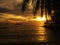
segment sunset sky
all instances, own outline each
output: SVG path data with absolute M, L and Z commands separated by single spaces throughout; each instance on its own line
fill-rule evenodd
M 16 6 L 17 4 L 22 2 L 24 0 L 0 0 L 0 7 L 4 8 L 13 9 L 15 8 L 15 4 Z

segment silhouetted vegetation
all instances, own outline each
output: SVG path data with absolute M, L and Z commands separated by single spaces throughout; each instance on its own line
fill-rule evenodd
M 54 8 L 55 10 L 54 17 L 53 17 L 56 25 L 60 25 L 60 19 L 59 21 L 60 17 L 60 4 L 59 6 L 60 2 L 59 0 L 54 0 Z
M 43 16 L 43 9 L 45 9 L 45 11 L 48 10 L 48 14 L 51 15 L 51 12 L 54 7 L 53 4 L 53 0 L 32 0 L 32 5 L 35 1 L 36 4 L 33 5 L 33 13 L 35 17 L 36 15 L 37 9 L 38 11 L 41 7 L 41 16 Z M 22 12 L 24 12 L 27 7 L 27 5 L 29 2 L 29 0 L 24 0 L 22 6 Z
M 24 12 L 27 7 L 27 3 L 29 3 L 29 0 L 23 0 L 22 8 L 22 12 Z

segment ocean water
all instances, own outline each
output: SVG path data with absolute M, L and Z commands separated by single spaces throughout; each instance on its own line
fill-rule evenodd
M 34 43 L 45 42 L 51 42 L 55 43 L 56 41 L 56 36 L 54 30 L 54 28 L 45 27 L 44 28 L 40 22 L 33 22 L 29 21 L 31 22 L 25 22 L 13 24 L 14 23 L 3 23 L 5 22 L 1 23 L 0 24 L 0 43 L 29 43 L 36 42 Z

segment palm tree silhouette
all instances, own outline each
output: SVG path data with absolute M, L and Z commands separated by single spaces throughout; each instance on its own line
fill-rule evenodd
M 43 10 L 45 7 L 45 0 L 37 0 L 36 3 L 36 5 L 33 9 L 34 16 L 36 16 L 36 11 L 38 11 L 41 7 L 41 15 L 39 16 L 43 16 Z
M 22 13 L 26 10 L 27 6 L 27 3 L 29 3 L 29 0 L 23 0 L 22 7 Z
M 35 15 L 36 17 L 36 13 L 41 7 L 41 13 L 40 11 L 41 15 L 39 16 L 43 16 L 43 9 L 45 9 L 45 12 L 46 12 L 47 9 L 49 15 L 52 17 L 51 15 L 52 5 L 52 0 L 32 0 L 33 10 L 34 18 L 36 18 Z M 26 10 L 27 6 L 27 4 L 28 4 L 30 0 L 23 0 L 22 8 L 22 12 L 24 12 Z M 34 2 L 35 2 L 35 3 L 34 4 Z M 46 17 L 47 17 L 47 16 L 46 15 Z M 45 13 L 45 14 L 46 14 L 46 13 Z
M 44 12 L 45 10 L 45 14 L 47 14 L 46 11 L 48 12 L 48 16 L 49 14 L 52 18 L 52 9 L 54 9 L 53 4 L 53 0 L 36 0 L 38 1 L 34 0 L 36 1 L 36 5 L 33 9 L 34 16 L 36 16 L 36 11 L 40 9 L 38 8 L 41 8 L 41 15 L 39 16 L 43 16 L 43 9 L 45 9 Z M 46 16 L 47 18 L 47 15 Z
M 36 17 L 36 12 L 39 8 L 39 6 L 40 0 L 34 0 L 33 3 L 35 1 L 36 4 L 33 5 L 33 10 L 34 18 L 36 18 L 35 15 Z

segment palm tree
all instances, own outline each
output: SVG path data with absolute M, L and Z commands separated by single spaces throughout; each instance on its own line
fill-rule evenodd
M 43 16 L 43 9 L 45 8 L 44 1 L 45 0 L 34 0 L 36 1 L 36 4 L 33 8 L 33 12 L 35 17 L 36 15 L 36 11 L 40 9 L 38 8 L 41 8 L 41 15 L 39 16 Z
M 23 0 L 22 7 L 22 14 L 24 12 L 27 7 L 27 3 L 29 3 L 29 0 Z
M 34 19 L 35 17 L 36 19 L 35 15 L 36 17 L 36 12 L 39 8 L 40 0 L 33 0 L 33 5 L 34 3 L 33 8 Z
M 51 18 L 53 18 L 52 14 L 52 10 L 54 10 L 53 0 L 46 0 L 46 7 L 48 12 L 48 16 L 49 14 Z
M 34 19 L 36 17 L 36 13 L 41 7 L 41 13 L 40 11 L 41 15 L 39 16 L 43 16 L 43 12 L 45 11 L 45 15 L 46 14 L 46 10 L 47 10 L 49 15 L 51 16 L 52 4 L 52 0 L 32 0 L 33 9 Z M 22 12 L 24 12 L 26 10 L 27 6 L 27 4 L 28 4 L 30 0 L 23 0 L 22 8 Z M 44 8 L 44 11 L 43 10 Z M 47 18 L 47 15 L 46 16 Z
M 36 10 L 37 12 L 40 7 L 41 9 L 41 13 L 40 11 L 41 15 L 39 16 L 43 16 L 44 11 L 45 13 L 46 19 L 47 21 L 47 16 L 50 15 L 51 18 L 53 18 L 52 13 L 53 8 L 54 10 L 53 4 L 53 0 L 37 0 L 36 3 L 36 5 L 33 9 L 34 18 L 36 18 Z M 44 9 L 44 10 L 43 11 L 43 9 Z M 48 12 L 48 15 L 47 14 Z

